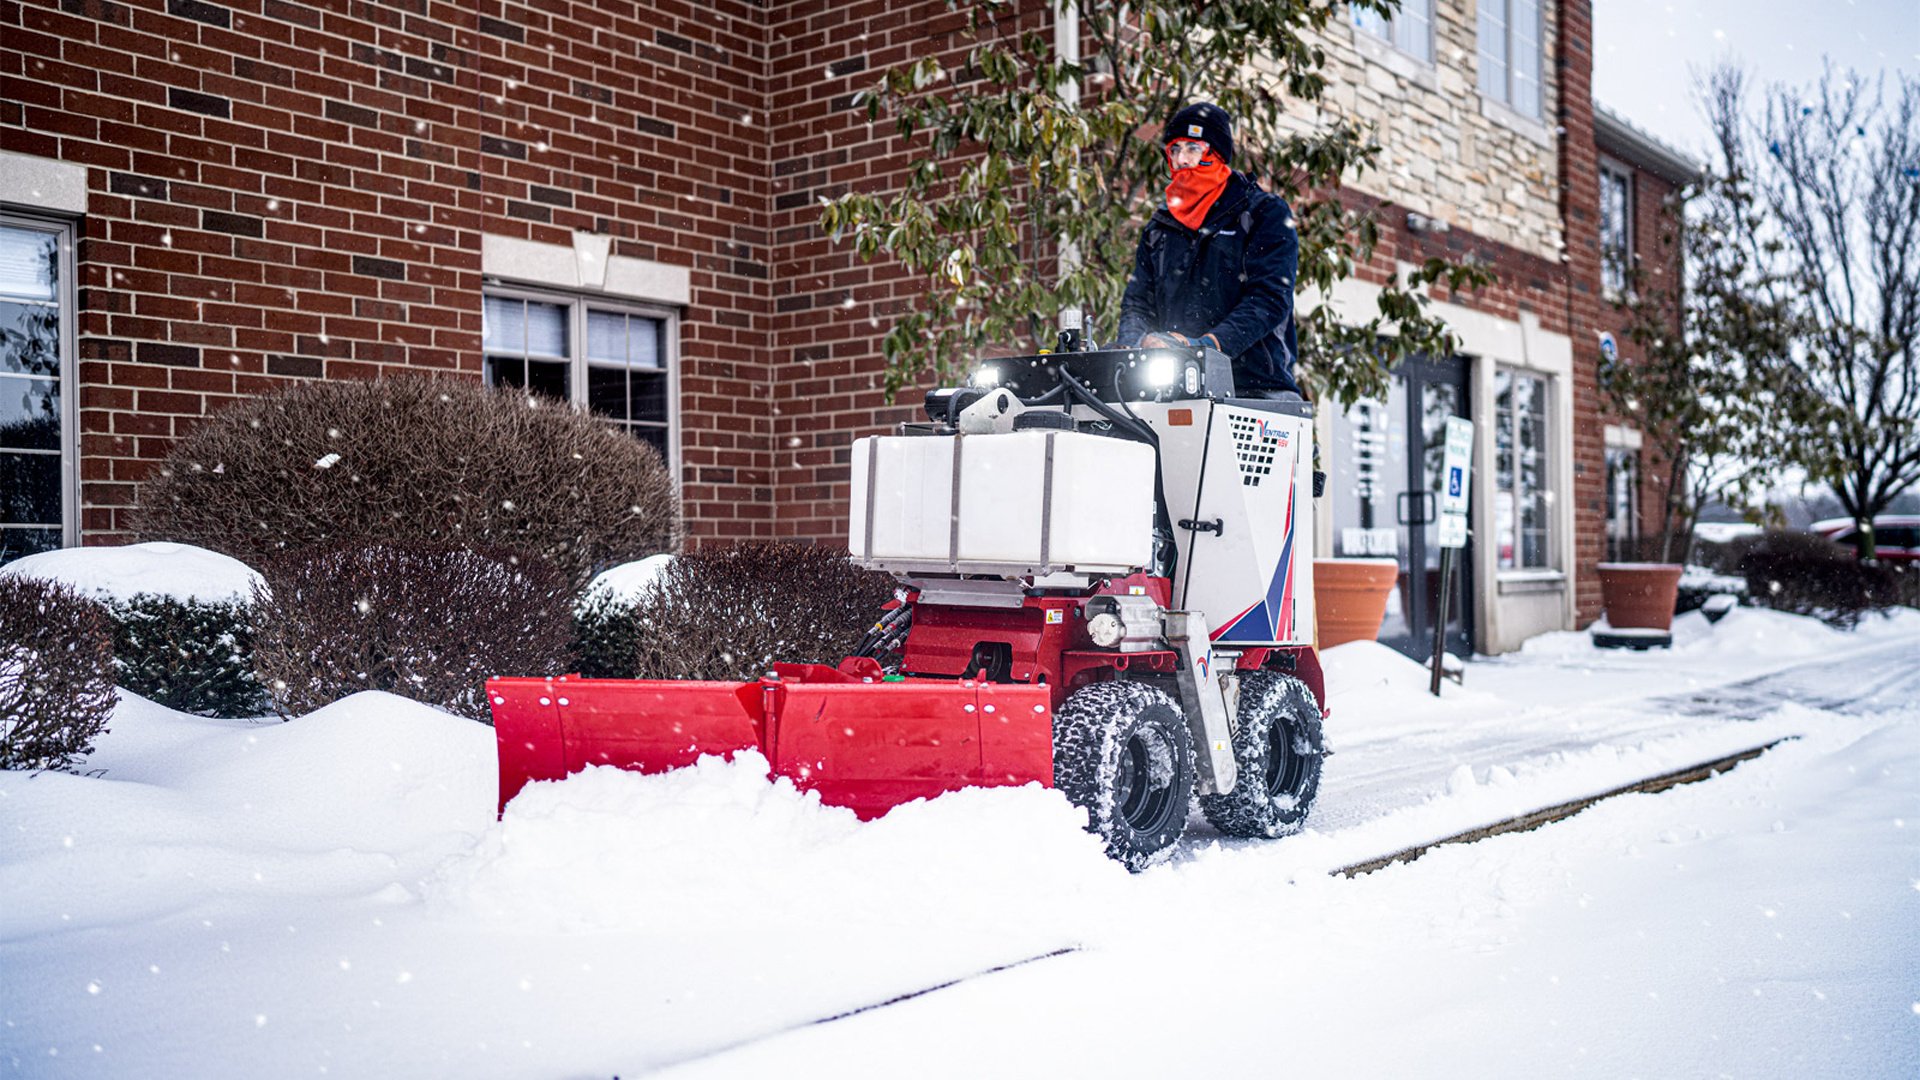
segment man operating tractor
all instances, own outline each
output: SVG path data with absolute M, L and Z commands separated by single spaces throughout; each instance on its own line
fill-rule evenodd
M 1210 346 L 1230 356 L 1238 396 L 1285 400 L 1301 397 L 1293 371 L 1298 346 L 1293 301 L 1299 243 L 1286 202 L 1230 167 L 1234 152 L 1232 118 L 1218 105 L 1202 102 L 1186 106 L 1172 116 L 1161 135 L 1171 173 L 1164 206 L 1157 210 L 1143 232 L 1123 301 L 1118 344 L 1123 347 Z

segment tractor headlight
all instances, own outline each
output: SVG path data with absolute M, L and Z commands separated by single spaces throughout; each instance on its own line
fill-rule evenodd
M 1180 375 L 1180 358 L 1170 352 L 1154 352 L 1149 354 L 1146 361 L 1145 378 L 1148 385 L 1157 388 L 1168 388 L 1174 386 Z
M 975 371 L 972 377 L 972 384 L 976 387 L 986 389 L 996 388 L 1000 385 L 1002 376 L 999 367 L 995 365 L 984 365 Z
M 1120 643 L 1125 633 L 1124 622 L 1113 612 L 1101 612 L 1092 616 L 1087 623 L 1087 631 L 1091 640 L 1099 647 L 1110 648 Z

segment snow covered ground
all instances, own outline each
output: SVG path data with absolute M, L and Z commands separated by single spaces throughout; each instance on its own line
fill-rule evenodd
M 1580 634 L 1549 635 L 1515 656 L 1475 663 L 1435 701 L 1414 664 L 1368 643 L 1329 651 L 1331 756 L 1310 831 L 1277 843 L 1223 841 L 1198 820 L 1168 863 L 1135 877 L 1107 861 L 1065 800 L 1041 788 L 959 792 L 864 824 L 768 780 L 754 755 L 653 778 L 602 770 L 529 789 L 497 823 L 491 730 L 394 697 L 363 693 L 287 724 L 191 718 L 127 696 L 83 775 L 0 773 L 0 1075 L 110 1077 L 369 1077 L 1154 1076 L 1158 1075 L 1920 1077 L 1920 612 L 1841 634 L 1793 616 L 1740 608 L 1717 627 L 1684 616 L 1672 652 L 1600 653 Z M 1708 783 L 1612 800 L 1548 828 L 1454 847 L 1353 880 L 1326 872 L 1403 846 L 1788 736 L 1793 740 Z

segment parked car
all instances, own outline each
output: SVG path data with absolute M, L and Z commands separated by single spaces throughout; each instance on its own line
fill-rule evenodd
M 1882 515 L 1874 518 L 1875 547 L 1877 557 L 1884 562 L 1895 565 L 1920 563 L 1920 515 Z M 1844 517 L 1819 521 L 1812 524 L 1810 530 L 1846 547 L 1853 547 L 1856 530 L 1855 522 Z

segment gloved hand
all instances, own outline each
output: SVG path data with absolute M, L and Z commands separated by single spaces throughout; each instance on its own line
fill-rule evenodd
M 1216 349 L 1220 349 L 1218 339 L 1210 333 L 1195 341 L 1178 332 L 1168 331 L 1166 332 L 1149 332 L 1141 337 L 1139 346 L 1143 348 L 1167 348 L 1185 346 L 1189 347 L 1202 345 Z

